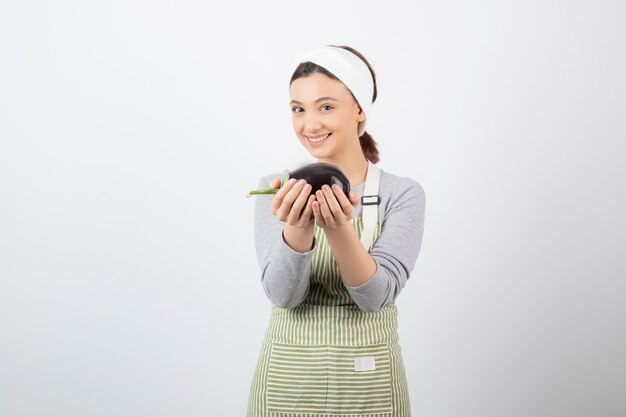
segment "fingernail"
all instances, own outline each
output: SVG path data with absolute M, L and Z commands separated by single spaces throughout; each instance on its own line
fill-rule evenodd
M 306 182 L 305 181 L 304 179 L 300 179 L 298 182 L 298 185 L 302 185 Z
M 293 178 L 288 181 L 288 182 L 290 185 L 295 183 L 296 181 L 297 180 Z

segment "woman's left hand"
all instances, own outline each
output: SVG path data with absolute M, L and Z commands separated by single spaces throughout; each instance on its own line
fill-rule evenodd
M 312 207 L 315 220 L 318 227 L 325 229 L 337 229 L 343 226 L 352 219 L 354 213 L 360 202 L 360 197 L 358 193 L 349 192 L 349 199 L 340 187 L 334 184 L 331 189 L 328 185 L 324 185 L 321 190 L 316 192 L 312 203 Z

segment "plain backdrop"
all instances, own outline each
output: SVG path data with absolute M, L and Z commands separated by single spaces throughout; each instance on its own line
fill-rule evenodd
M 288 101 L 289 68 L 293 57 L 307 49 L 328 44 L 348 44 L 364 54 L 377 74 L 378 96 L 368 130 L 379 144 L 381 169 L 419 181 L 426 193 L 425 229 L 419 259 L 398 301 L 400 336 L 414 417 L 616 417 L 626 415 L 626 306 L 626 195 L 626 4 L 622 1 L 526 1 L 334 2 L 219 2 L 178 0 L 70 1 L 2 0 L 0 6 L 0 415 L 4 417 L 89 417 L 242 416 L 271 306 L 262 289 L 253 238 L 253 198 L 244 198 L 262 176 L 313 161 L 293 132 Z

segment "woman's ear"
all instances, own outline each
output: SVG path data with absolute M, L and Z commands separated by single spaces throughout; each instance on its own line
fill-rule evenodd
M 365 116 L 363 111 L 361 107 L 359 105 L 359 112 L 357 116 L 357 121 L 359 122 L 363 122 L 365 120 Z

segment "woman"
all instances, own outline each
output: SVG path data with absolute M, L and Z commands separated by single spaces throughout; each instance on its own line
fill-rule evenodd
M 377 94 L 374 71 L 362 55 L 351 47 L 330 45 L 306 51 L 294 61 L 290 89 L 293 128 L 302 145 L 317 161 L 337 165 L 350 180 L 351 191 L 349 198 L 340 190 L 327 187 L 313 195 L 305 182 L 287 181 L 275 195 L 257 195 L 255 210 L 255 241 L 263 288 L 272 305 L 270 321 L 250 388 L 247 417 L 278 417 L 347 415 L 409 417 L 410 411 L 408 391 L 397 331 L 397 311 L 394 303 L 415 265 L 422 242 L 425 202 L 424 191 L 420 184 L 408 177 L 395 176 L 373 165 L 379 160 L 375 142 L 364 129 Z M 281 172 L 261 177 L 258 188 L 280 187 Z

